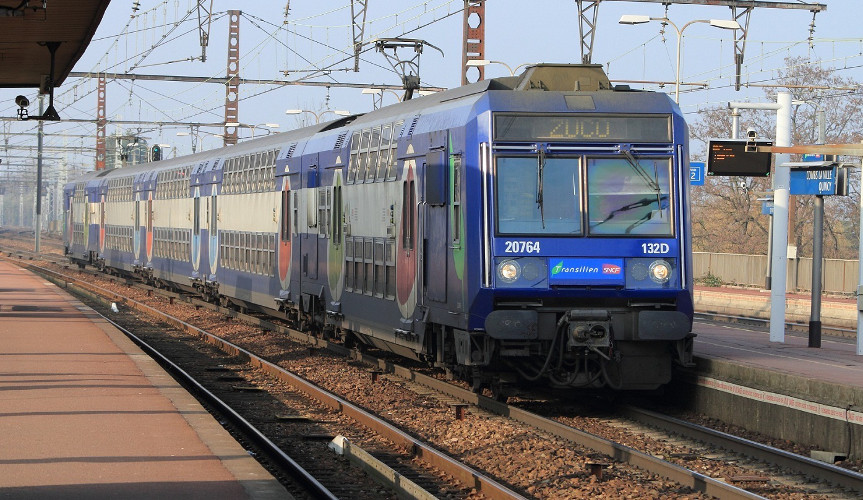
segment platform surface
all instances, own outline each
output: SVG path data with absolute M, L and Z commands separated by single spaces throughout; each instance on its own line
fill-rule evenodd
M 190 499 L 257 498 L 290 498 L 285 489 L 227 433 L 199 403 L 117 329 L 56 286 L 8 262 L 0 261 L 0 498 L 179 498 Z
M 733 325 L 706 323 L 696 321 L 692 331 L 697 334 L 694 346 L 694 352 L 697 357 L 728 361 L 743 366 L 755 368 L 853 387 L 863 388 L 863 356 L 856 355 L 856 345 L 853 339 L 837 338 L 823 335 L 820 348 L 808 348 L 808 336 L 795 332 L 786 332 L 784 342 L 771 342 L 769 332 Z

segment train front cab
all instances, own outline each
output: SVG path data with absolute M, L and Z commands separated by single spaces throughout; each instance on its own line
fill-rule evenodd
M 471 338 L 471 350 L 461 353 L 462 363 L 501 363 L 514 369 L 527 381 L 546 379 L 560 387 L 631 389 L 653 389 L 670 381 L 673 362 L 690 363 L 692 306 L 689 238 L 686 127 L 677 109 L 664 94 L 641 93 L 642 113 L 627 113 L 616 102 L 631 102 L 631 95 L 618 99 L 614 90 L 578 96 L 593 101 L 591 112 L 558 113 L 491 112 L 492 134 L 484 170 L 488 226 L 482 248 L 486 258 L 480 303 L 490 308 L 482 325 L 485 335 Z M 490 342 L 478 341 L 486 335 Z

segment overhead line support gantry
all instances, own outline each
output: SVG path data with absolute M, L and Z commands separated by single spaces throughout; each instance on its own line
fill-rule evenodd
M 810 3 L 757 0 L 604 0 L 608 1 L 622 1 L 652 3 L 661 3 L 667 7 L 671 4 L 726 6 L 731 9 L 733 19 L 738 22 L 741 27 L 740 34 L 735 34 L 735 40 L 734 61 L 736 69 L 735 74 L 735 90 L 740 90 L 741 84 L 741 74 L 750 15 L 753 8 L 770 8 L 807 10 L 813 13 L 813 21 L 810 27 L 810 36 L 814 29 L 814 15 L 827 9 L 826 5 L 818 3 Z M 577 4 L 580 18 L 579 29 L 581 40 L 581 46 L 582 62 L 586 64 L 591 62 L 596 29 L 598 9 L 599 5 L 603 0 L 575 0 Z

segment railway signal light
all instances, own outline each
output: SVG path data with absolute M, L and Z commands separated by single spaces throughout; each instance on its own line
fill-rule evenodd
M 157 144 L 152 146 L 151 151 L 151 161 L 160 161 L 162 157 L 162 147 Z

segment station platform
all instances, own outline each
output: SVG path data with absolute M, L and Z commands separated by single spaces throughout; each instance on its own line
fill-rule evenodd
M 786 331 L 784 342 L 771 342 L 767 328 L 753 328 L 696 321 L 692 329 L 697 335 L 694 346 L 697 368 L 688 375 L 697 388 L 690 395 L 693 409 L 750 429 L 817 449 L 834 452 L 839 456 L 858 459 L 863 458 L 863 356 L 856 355 L 856 339 L 822 335 L 821 348 L 809 348 L 807 332 Z M 725 302 L 755 302 L 757 292 L 742 290 L 738 292 L 721 289 Z M 856 301 L 849 299 L 829 299 L 830 304 L 842 309 L 852 309 L 856 317 Z
M 183 498 L 188 499 L 241 498 L 260 499 L 291 498 L 283 486 L 243 449 L 194 398 L 118 330 L 58 287 L 8 262 L 0 261 L 0 498 L 32 499 L 61 498 Z

